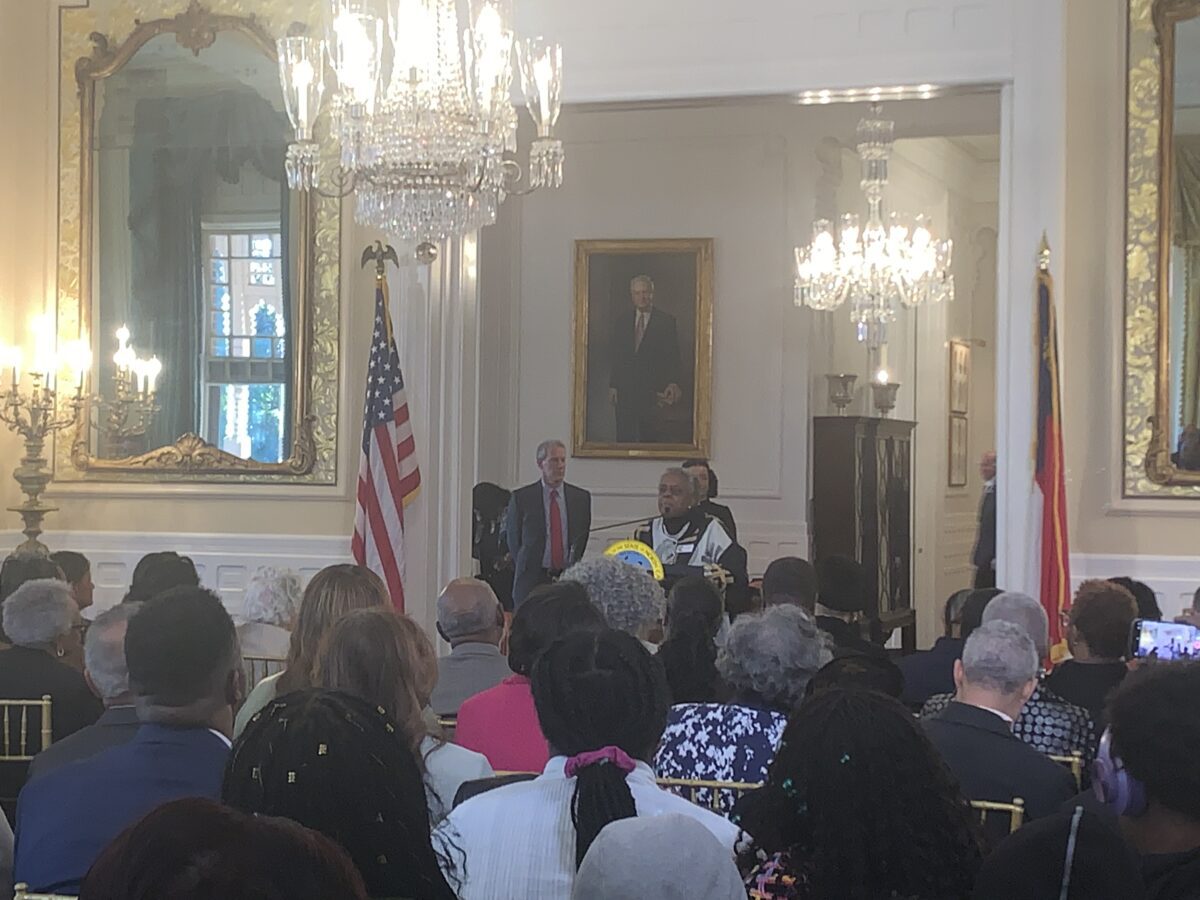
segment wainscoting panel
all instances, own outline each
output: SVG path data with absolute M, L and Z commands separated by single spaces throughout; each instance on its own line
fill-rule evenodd
M 1190 557 L 1174 556 L 1074 554 L 1071 557 L 1071 572 L 1073 589 L 1086 579 L 1125 576 L 1147 583 L 1155 592 L 1164 617 L 1172 618 L 1191 605 L 1194 593 L 1200 585 L 1200 555 Z
M 118 603 L 124 595 L 138 560 L 149 552 L 173 550 L 189 557 L 195 562 L 202 584 L 218 592 L 230 612 L 236 618 L 242 610 L 242 594 L 247 581 L 257 568 L 267 565 L 295 570 L 304 584 L 324 566 L 350 561 L 349 538 L 341 536 L 270 536 L 246 534 L 221 534 L 102 532 L 48 532 L 42 539 L 53 549 L 71 549 L 84 554 L 92 563 L 93 580 L 96 586 L 95 605 L 87 612 L 92 616 Z M 22 537 L 17 531 L 0 532 L 0 547 L 14 547 Z

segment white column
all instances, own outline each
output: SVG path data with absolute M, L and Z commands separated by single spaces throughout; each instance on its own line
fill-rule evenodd
M 1062 248 L 1065 227 L 1066 133 L 1065 0 L 1015 0 L 1014 79 L 1003 91 L 1001 186 L 997 334 L 998 584 L 1004 588 L 1037 594 L 1039 561 L 1032 552 L 1040 522 L 1032 522 L 1034 464 L 1032 454 L 1036 408 L 1036 359 L 1034 343 L 1036 256 L 1044 230 L 1052 248 Z M 1057 297 L 1060 304 L 1064 285 L 1059 280 Z M 1052 264 L 1054 273 L 1061 272 L 1061 265 Z

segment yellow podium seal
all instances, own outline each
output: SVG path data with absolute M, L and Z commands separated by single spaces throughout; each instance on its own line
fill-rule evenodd
M 607 548 L 604 555 L 608 557 L 613 557 L 625 563 L 639 567 L 650 573 L 656 580 L 661 581 L 664 577 L 664 569 L 659 557 L 649 545 L 637 540 L 622 540 L 611 545 Z

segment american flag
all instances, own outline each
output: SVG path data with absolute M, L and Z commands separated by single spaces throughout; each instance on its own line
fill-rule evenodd
M 400 611 L 404 611 L 404 537 L 403 532 L 404 510 L 419 488 L 420 476 L 401 368 L 387 305 L 387 285 L 385 277 L 377 278 L 375 323 L 368 371 L 352 553 L 356 562 L 379 574 L 386 584 L 394 606 Z

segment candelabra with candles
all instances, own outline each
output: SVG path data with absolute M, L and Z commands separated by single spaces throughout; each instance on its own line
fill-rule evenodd
M 39 540 L 43 518 L 57 508 L 42 501 L 42 495 L 53 476 L 43 455 L 47 438 L 53 433 L 75 424 L 86 399 L 86 388 L 92 360 L 87 341 L 73 341 L 56 350 L 54 326 L 49 317 L 40 317 L 34 321 L 35 356 L 29 373 L 22 372 L 23 354 L 20 347 L 0 346 L 0 420 L 25 441 L 25 452 L 13 474 L 26 498 L 25 503 L 8 509 L 21 515 L 25 540 L 16 551 L 46 555 L 49 549 Z M 59 368 L 71 372 L 68 391 L 60 391 Z
M 92 401 L 105 409 L 105 413 L 101 426 L 101 436 L 109 455 L 119 458 L 133 455 L 142 448 L 146 432 L 160 408 L 156 396 L 156 384 L 163 366 L 156 355 L 146 359 L 139 358 L 130 342 L 131 333 L 124 323 L 116 332 L 118 349 L 112 358 L 116 368 L 112 398 L 96 398 Z

